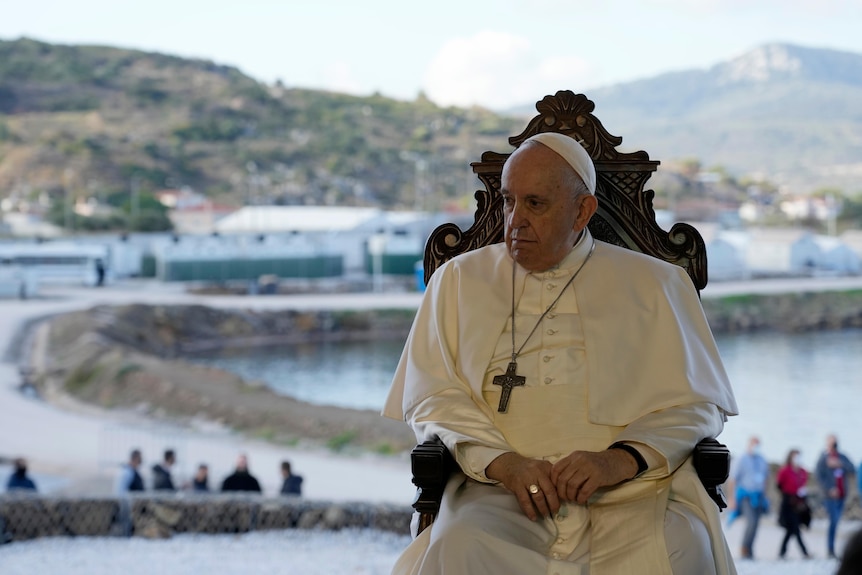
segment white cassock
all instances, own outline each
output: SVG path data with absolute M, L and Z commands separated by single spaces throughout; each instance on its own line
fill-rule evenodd
M 588 254 L 593 241 L 587 230 L 570 254 L 555 269 L 531 273 L 516 265 L 514 299 L 516 307 L 515 348 L 527 342 L 518 357 L 518 375 L 526 376 L 526 386 L 513 388 L 507 414 L 496 412 L 502 388 L 492 384 L 493 377 L 504 373 L 511 358 L 512 260 L 504 243 L 475 250 L 447 262 L 432 276 L 407 341 L 383 414 L 410 423 L 419 442 L 439 435 L 465 473 L 454 475 L 447 486 L 438 520 L 408 547 L 393 573 L 569 573 L 597 575 L 635 573 L 681 573 L 705 554 L 714 558 L 714 572 L 721 575 L 736 573 L 715 506 L 691 466 L 691 449 L 701 438 L 719 435 L 726 417 L 737 413 L 734 397 L 694 287 L 682 268 L 600 241 L 578 276 L 531 336 L 527 336 Z M 636 479 L 597 492 L 585 506 L 566 502 L 556 516 L 532 523 L 524 516 L 512 494 L 483 475 L 488 463 L 506 451 L 554 462 L 576 450 L 602 451 L 616 440 L 634 444 L 649 462 L 648 471 Z M 464 544 L 466 553 L 457 553 L 457 544 Z

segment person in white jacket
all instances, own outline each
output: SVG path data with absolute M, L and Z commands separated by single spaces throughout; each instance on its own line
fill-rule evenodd
M 502 172 L 505 242 L 473 250 L 446 263 L 433 274 L 405 346 L 383 414 L 408 421 L 420 442 L 438 435 L 462 469 L 448 481 L 437 521 L 416 538 L 398 561 L 392 573 L 465 573 L 476 574 L 571 573 L 727 574 L 736 572 L 718 518 L 718 510 L 695 474 L 690 456 L 699 440 L 719 435 L 728 415 L 737 414 L 735 399 L 694 287 L 681 267 L 593 239 L 586 225 L 597 209 L 595 168 L 587 152 L 572 137 L 546 132 L 526 140 L 508 159 Z

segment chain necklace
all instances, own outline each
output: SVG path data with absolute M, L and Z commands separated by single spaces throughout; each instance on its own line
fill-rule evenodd
M 511 315 L 512 325 L 511 331 L 512 337 L 512 355 L 505 374 L 496 376 L 492 380 L 493 385 L 500 385 L 502 389 L 499 406 L 497 412 L 506 413 L 512 389 L 518 386 L 524 386 L 526 382 L 526 377 L 517 375 L 517 358 L 544 318 L 557 303 L 593 254 L 595 247 L 595 240 L 593 240 L 589 252 L 584 260 L 564 286 L 558 295 L 542 314 L 520 347 L 516 351 L 515 342 L 515 288 L 516 264 L 513 260 L 512 281 Z

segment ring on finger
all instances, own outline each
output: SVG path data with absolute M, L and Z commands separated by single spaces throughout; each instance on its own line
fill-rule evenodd
M 539 493 L 540 490 L 537 484 L 532 484 L 528 486 L 528 490 L 530 493 L 534 495 Z

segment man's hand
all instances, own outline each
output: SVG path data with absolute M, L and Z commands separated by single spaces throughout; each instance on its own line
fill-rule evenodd
M 556 513 L 560 507 L 560 503 L 554 483 L 551 479 L 551 462 L 527 458 L 513 452 L 508 452 L 494 459 L 486 468 L 485 475 L 490 479 L 498 481 L 515 495 L 521 508 L 527 517 L 534 521 L 540 517 L 548 516 Z M 536 493 L 531 493 L 531 486 L 535 486 Z
M 556 487 L 559 499 L 585 505 L 589 498 L 601 487 L 611 486 L 632 478 L 636 475 L 638 467 L 634 457 L 622 449 L 610 449 L 600 452 L 576 451 L 552 465 L 551 478 Z

